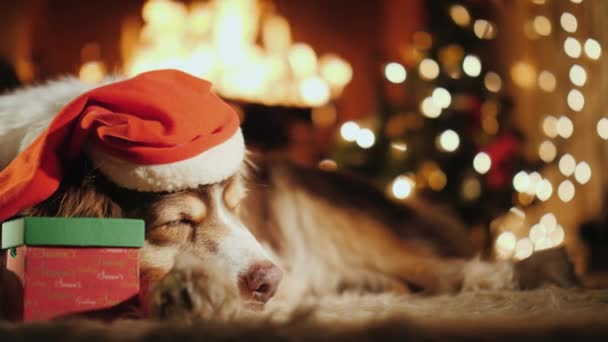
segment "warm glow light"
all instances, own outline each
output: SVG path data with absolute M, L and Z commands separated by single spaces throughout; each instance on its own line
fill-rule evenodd
M 558 123 L 558 119 L 554 116 L 548 115 L 543 120 L 542 127 L 543 131 L 548 137 L 553 138 L 557 137 L 558 133 L 557 127 Z
M 317 69 L 317 57 L 315 52 L 310 45 L 303 43 L 297 43 L 292 45 L 289 51 L 288 57 L 289 63 L 296 78 L 301 79 L 314 75 Z
M 346 141 L 350 142 L 354 142 L 356 139 L 358 135 L 360 130 L 360 126 L 356 123 L 352 121 L 349 121 L 344 123 L 341 127 L 340 131 L 342 138 Z
M 584 44 L 584 51 L 588 58 L 595 60 L 599 59 L 601 55 L 602 49 L 599 43 L 594 39 L 588 38 Z
M 437 168 L 430 173 L 428 179 L 428 183 L 430 188 L 435 191 L 439 191 L 443 189 L 447 183 L 447 178 L 444 172 L 441 170 Z
M 452 98 L 451 99 L 451 94 L 444 88 L 438 87 L 433 91 L 432 96 L 432 100 L 435 105 L 443 109 L 447 108 L 450 106 Z
M 559 245 L 563 242 L 565 237 L 565 233 L 563 227 L 559 225 L 558 225 L 554 230 L 550 232 L 548 237 L 551 241 L 552 243 L 552 247 L 558 246 Z
M 533 27 L 537 34 L 541 35 L 542 36 L 548 36 L 550 35 L 552 30 L 552 26 L 550 21 L 547 17 L 543 16 L 536 16 L 533 21 Z
M 419 73 L 422 78 L 426 80 L 431 80 L 436 78 L 439 74 L 439 65 L 434 60 L 430 59 L 424 59 L 420 62 L 419 69 Z
M 564 41 L 564 50 L 568 56 L 572 58 L 576 58 L 580 57 L 581 53 L 581 45 L 578 40 L 574 39 L 576 38 L 569 37 Z
M 525 61 L 521 61 L 514 64 L 511 68 L 510 73 L 514 83 L 523 88 L 528 89 L 533 88 L 537 78 L 536 68 L 531 64 Z
M 557 220 L 556 216 L 552 213 L 548 213 L 544 215 L 543 215 L 540 220 L 540 224 L 545 227 L 547 231 L 551 231 L 557 227 Z
M 414 181 L 410 178 L 406 176 L 398 176 L 393 182 L 391 188 L 394 196 L 399 199 L 404 199 L 409 197 L 412 193 L 415 185 Z
M 541 183 L 543 179 L 541 175 L 537 172 L 533 172 L 529 174 L 529 184 L 527 190 L 526 188 L 526 193 L 532 196 L 536 194 L 538 185 Z
M 330 98 L 330 90 L 325 80 L 317 76 L 312 76 L 302 81 L 300 85 L 300 92 L 303 102 L 311 106 L 320 106 L 328 102 Z
M 339 95 L 352 78 L 352 69 L 346 61 L 334 55 L 326 55 L 320 64 L 312 47 L 303 43 L 292 44 L 289 24 L 285 18 L 276 14 L 259 0 L 226 0 L 198 1 L 188 5 L 182 1 L 166 0 L 148 0 L 143 7 L 143 26 L 122 31 L 125 75 L 133 76 L 145 71 L 170 68 L 177 69 L 208 80 L 214 85 L 214 91 L 223 97 L 272 105 L 316 107 Z M 330 95 L 326 95 L 329 87 Z
M 536 186 L 535 192 L 537 197 L 542 201 L 546 201 L 547 200 L 551 197 L 553 190 L 553 189 L 552 185 L 549 180 L 545 179 L 544 179 L 539 182 Z
M 600 138 L 605 139 L 603 140 L 608 140 L 608 118 L 604 117 L 598 121 L 597 126 L 597 132 Z
M 572 122 L 568 117 L 564 116 L 563 116 L 558 119 L 556 129 L 557 127 L 557 132 L 559 136 L 566 139 L 570 137 L 573 133 L 574 128 Z
M 407 73 L 404 67 L 399 63 L 395 62 L 391 62 L 386 65 L 384 70 L 385 76 L 390 82 L 395 83 L 401 83 L 405 81 L 407 76 Z
M 80 69 L 79 74 L 79 78 L 82 82 L 92 84 L 97 84 L 101 82 L 106 75 L 105 66 L 102 62 L 96 61 L 92 61 L 83 64 Z
M 518 260 L 522 260 L 527 258 L 532 255 L 534 248 L 532 242 L 527 238 L 523 238 L 518 241 L 515 247 L 515 253 L 514 258 Z
M 269 15 L 263 23 L 262 32 L 262 42 L 270 54 L 277 55 L 283 55 L 287 53 L 292 42 L 291 37 L 291 31 L 287 19 L 278 15 Z M 209 18 L 202 18 L 199 20 L 211 24 L 213 21 L 211 15 Z
M 393 142 L 391 145 L 392 148 L 398 151 L 402 152 L 406 152 L 407 150 L 407 144 L 403 142 Z
M 566 203 L 571 201 L 573 198 L 575 194 L 575 188 L 573 184 L 570 180 L 565 180 L 559 185 L 558 190 L 558 196 L 562 201 Z
M 375 141 L 375 136 L 373 132 L 369 129 L 367 128 L 362 128 L 358 133 L 356 139 L 356 144 L 360 147 L 365 149 L 369 148 L 374 145 Z
M 452 152 L 458 149 L 460 143 L 460 139 L 458 135 L 455 131 L 449 129 L 445 131 L 439 136 L 439 144 L 441 149 L 448 152 Z
M 347 85 L 351 81 L 353 73 L 352 68 L 349 63 L 337 55 L 329 54 L 321 57 L 320 62 L 320 72 L 322 77 L 328 82 L 330 86 L 339 88 L 340 89 Z
M 499 92 L 502 86 L 502 81 L 500 77 L 497 73 L 493 72 L 487 72 L 484 78 L 484 84 L 487 89 L 492 92 Z
M 586 83 L 587 78 L 587 74 L 585 70 L 581 65 L 575 64 L 570 69 L 569 73 L 569 77 L 572 83 L 577 86 L 581 87 L 582 86 Z
M 572 110 L 576 111 L 580 111 L 583 109 L 585 101 L 583 94 L 578 90 L 577 89 L 573 89 L 568 93 L 567 100 L 568 105 Z
M 338 166 L 336 162 L 334 160 L 328 159 L 323 159 L 325 160 L 321 160 L 318 164 L 319 169 L 323 170 L 324 171 L 333 171 L 337 170 Z
M 483 19 L 479 19 L 474 22 L 473 29 L 474 34 L 480 39 L 492 39 L 496 37 L 496 27 L 493 23 Z
M 477 56 L 473 55 L 467 55 L 463 60 L 463 69 L 465 73 L 469 76 L 474 77 L 478 76 L 481 72 L 481 62 Z
M 490 170 L 491 166 L 491 160 L 490 156 L 486 153 L 484 152 L 480 152 L 474 157 L 473 162 L 473 166 L 476 171 L 481 174 L 485 174 L 486 173 Z
M 560 172 L 565 176 L 568 177 L 572 175 L 574 173 L 576 165 L 576 162 L 574 158 L 571 154 L 564 154 L 560 159 L 558 164 Z
M 337 118 L 337 114 L 336 107 L 330 104 L 329 105 L 313 108 L 311 114 L 311 119 L 315 126 L 322 128 L 328 128 L 333 126 Z
M 514 250 L 516 246 L 516 239 L 515 235 L 511 232 L 506 231 L 500 234 L 496 240 L 496 249 L 502 253 L 507 254 L 511 254 Z
M 590 180 L 591 176 L 591 169 L 589 165 L 585 162 L 580 162 L 576 167 L 574 173 L 576 181 L 580 183 L 581 184 L 585 184 Z
M 538 80 L 538 85 L 540 89 L 546 92 L 551 92 L 555 90 L 556 86 L 556 81 L 557 83 L 555 76 L 551 72 L 544 70 L 539 73 Z
M 555 159 L 557 152 L 557 150 L 555 146 L 551 141 L 547 140 L 545 140 L 539 145 L 539 149 L 538 151 L 540 159 L 547 163 L 551 162 Z
M 460 5 L 452 5 L 449 10 L 450 16 L 454 22 L 458 25 L 462 27 L 468 26 L 470 23 L 471 19 L 470 15 L 468 11 L 464 6 Z
M 546 233 L 546 229 L 543 225 L 539 224 L 534 224 L 531 228 L 529 232 L 529 237 L 532 242 L 536 243 L 540 241 L 545 237 Z
M 562 28 L 567 32 L 572 33 L 576 32 L 577 28 L 577 21 L 576 17 L 572 14 L 568 12 L 564 12 L 561 16 L 560 19 L 560 23 Z
M 477 178 L 472 176 L 467 176 L 464 180 L 462 184 L 461 194 L 464 199 L 468 201 L 472 201 L 478 199 L 481 193 L 481 183 Z
M 513 185 L 515 190 L 519 192 L 526 192 L 529 187 L 530 183 L 530 179 L 528 174 L 524 171 L 520 171 L 514 176 L 513 181 Z
M 434 102 L 431 97 L 426 97 L 421 103 L 420 109 L 423 115 L 429 118 L 435 118 L 439 117 L 442 111 L 442 109 L 438 106 Z

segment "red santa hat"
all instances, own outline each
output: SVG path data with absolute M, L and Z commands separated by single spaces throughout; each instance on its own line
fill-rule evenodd
M 227 178 L 236 172 L 244 159 L 245 149 L 238 116 L 232 108 L 210 91 L 211 83 L 176 70 L 159 70 L 144 73 L 130 79 L 93 89 L 76 98 L 62 109 L 47 128 L 0 173 L 0 222 L 49 198 L 58 188 L 65 170 L 75 158 L 84 153 L 91 159 L 95 167 L 109 179 L 122 187 L 147 192 L 176 191 L 218 182 Z

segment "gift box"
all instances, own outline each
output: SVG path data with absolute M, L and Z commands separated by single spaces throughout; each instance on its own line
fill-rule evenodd
M 2 271 L 0 295 L 0 303 L 9 319 L 26 321 L 51 319 L 56 317 L 108 308 L 130 299 L 139 293 L 139 248 L 143 246 L 145 229 L 143 220 L 125 219 L 70 218 L 25 217 L 3 223 L 0 237 L 2 252 Z

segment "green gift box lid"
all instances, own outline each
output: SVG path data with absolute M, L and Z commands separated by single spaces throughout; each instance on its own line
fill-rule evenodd
M 2 249 L 16 247 L 22 245 L 67 246 L 127 247 L 142 247 L 145 235 L 145 225 L 143 220 L 135 219 L 84 218 L 36 217 L 24 217 L 3 223 L 0 237 Z

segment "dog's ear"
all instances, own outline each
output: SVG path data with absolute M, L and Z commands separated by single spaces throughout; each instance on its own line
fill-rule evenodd
M 100 174 L 91 167 L 89 162 L 83 158 L 77 162 L 66 177 L 59 188 L 50 198 L 39 204 L 20 213 L 20 216 L 43 216 L 66 217 L 81 217 L 114 218 L 123 217 L 123 210 L 109 195 L 100 188 L 105 182 Z

